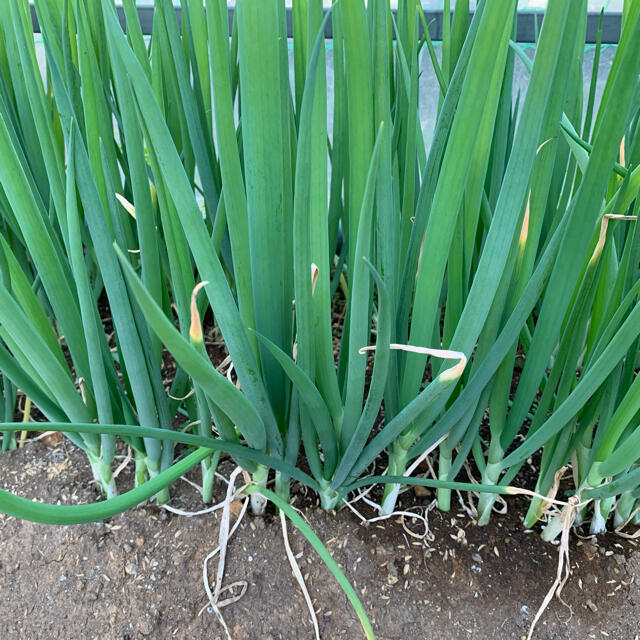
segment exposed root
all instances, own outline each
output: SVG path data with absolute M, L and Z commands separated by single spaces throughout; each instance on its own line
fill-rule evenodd
M 563 506 L 568 506 L 569 502 L 560 500 L 547 496 L 545 496 L 535 491 L 523 488 L 509 486 L 505 487 L 508 495 L 525 495 L 531 497 L 537 498 L 550 504 L 565 507 Z M 582 506 L 587 503 L 580 503 L 579 506 Z
M 425 507 L 420 506 L 410 507 L 424 512 L 423 513 L 406 510 L 396 510 L 391 513 L 368 518 L 358 511 L 352 504 L 356 501 L 344 502 L 347 506 L 361 521 L 365 525 L 389 519 L 393 517 L 399 517 L 401 525 L 406 533 L 412 537 L 421 540 L 426 540 L 431 543 L 435 538 L 429 527 L 428 516 L 429 512 L 437 505 L 437 500 L 433 500 L 430 504 Z M 405 518 L 421 521 L 424 528 L 424 532 L 420 534 L 411 531 L 406 524 Z M 358 497 L 368 505 L 379 512 L 381 507 L 377 504 L 363 496 Z
M 535 627 L 541 616 L 548 606 L 554 595 L 560 599 L 571 612 L 571 607 L 562 601 L 560 594 L 570 575 L 569 544 L 569 537 L 572 526 L 576 518 L 580 504 L 579 496 L 571 496 L 568 500 L 559 517 L 562 522 L 562 533 L 559 548 L 558 563 L 556 577 L 550 589 L 544 599 L 531 625 L 527 636 L 527 640 L 531 640 Z
M 478 517 L 477 510 L 471 499 L 470 494 L 468 494 L 468 506 L 465 502 L 460 491 L 456 490 L 458 501 L 460 506 L 467 515 L 472 521 L 477 521 Z
M 60 432 L 56 431 L 46 431 L 35 437 L 29 438 L 22 439 L 20 436 L 19 447 L 20 447 L 27 443 L 35 442 L 44 439 L 53 435 L 56 435 Z M 21 433 L 29 433 L 22 431 Z
M 356 503 L 368 495 L 372 491 L 376 484 L 370 484 L 365 489 L 359 490 L 355 497 L 350 500 L 343 499 L 344 504 L 349 508 L 355 513 L 359 515 L 359 512 L 351 506 Z M 375 459 L 367 470 L 366 474 L 362 477 L 364 477 L 375 475 L 376 465 Z M 383 475 L 387 473 L 388 467 L 383 470 L 384 471 L 380 474 Z
M 178 401 L 183 401 L 195 394 L 195 389 L 193 386 L 191 389 L 185 396 L 179 397 L 172 396 L 171 394 L 167 394 L 169 398 Z
M 448 437 L 448 434 L 445 434 L 418 457 L 407 469 L 404 474 L 406 476 L 410 476 L 413 472 L 422 462 L 426 460 L 428 465 L 431 467 L 430 460 L 428 460 L 429 455 Z M 434 473 L 434 478 L 436 477 Z
M 187 477 L 183 476 L 179 478 L 191 486 L 200 494 L 202 494 L 202 486 L 190 480 Z M 221 480 L 224 484 L 229 485 L 229 480 L 217 471 L 215 473 L 215 478 Z
M 185 517 L 194 517 L 203 515 L 211 513 L 224 508 L 224 501 L 208 508 L 201 510 L 193 512 L 186 511 L 167 505 L 160 505 L 163 509 L 171 513 Z
M 248 585 L 247 581 L 241 581 L 222 587 L 228 542 L 244 518 L 249 500 L 248 496 L 244 501 L 242 508 L 232 528 L 230 528 L 231 504 L 237 494 L 234 492 L 235 482 L 242 469 L 238 467 L 232 472 L 229 482 L 225 499 L 223 503 L 223 511 L 220 525 L 219 544 L 205 559 L 203 565 L 203 582 L 209 601 L 209 605 L 223 627 L 228 640 L 232 640 L 229 630 L 220 610 L 224 607 L 234 603 L 241 599 L 246 592 Z M 219 553 L 219 558 L 215 584 L 212 592 L 208 576 L 208 561 Z M 241 586 L 241 593 L 220 601 L 221 594 L 232 589 L 237 586 Z M 199 615 L 208 607 L 204 606 Z
M 348 508 L 364 522 L 372 521 L 361 514 L 358 510 L 352 506 L 362 499 L 379 513 L 381 506 L 365 499 L 377 484 L 371 484 L 364 489 L 358 492 L 355 497 L 350 500 L 343 499 L 344 505 Z M 446 439 L 447 435 L 445 435 L 436 442 L 416 459 L 405 471 L 403 475 L 408 478 L 422 462 L 425 461 L 433 477 L 437 478 L 429 457 L 432 452 Z M 375 460 L 372 464 L 373 468 L 371 475 L 375 475 Z M 385 475 L 388 470 L 387 466 L 380 475 Z M 399 514 L 399 512 L 395 512 L 386 517 Z M 431 504 L 427 510 L 431 510 Z
M 287 533 L 286 518 L 284 512 L 280 511 L 280 517 L 284 544 L 287 556 L 294 575 L 299 585 L 310 613 L 314 629 L 316 640 L 320 640 L 320 636 L 317 618 L 314 608 L 303 577 L 298 564 L 290 546 Z
M 629 534 L 623 531 L 623 530 L 633 519 L 640 511 L 640 506 L 637 506 L 632 512 L 626 520 L 614 530 L 614 533 L 620 537 L 631 540 L 636 539 L 640 537 L 640 528 L 636 530 L 633 534 Z
M 112 476 L 114 481 L 120 474 L 128 465 L 133 458 L 131 446 L 127 446 L 127 453 L 122 463 L 117 467 Z
M 187 476 L 181 476 L 183 477 L 179 478 L 191 486 L 195 489 L 201 494 L 202 492 L 202 487 L 196 483 L 185 477 Z

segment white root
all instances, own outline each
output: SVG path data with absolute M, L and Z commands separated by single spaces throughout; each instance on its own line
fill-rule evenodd
M 640 511 L 640 506 L 635 508 L 626 520 L 614 530 L 614 533 L 620 537 L 631 540 L 636 539 L 640 537 L 640 529 L 637 529 L 633 534 L 629 534 L 623 531 L 623 530 L 633 519 Z
M 169 512 L 180 516 L 187 517 L 195 517 L 208 514 L 224 508 L 224 502 L 222 502 L 202 510 L 192 512 L 183 510 L 173 507 L 169 505 L 160 505 L 163 509 Z
M 569 546 L 569 537 L 572 525 L 576 518 L 580 504 L 578 496 L 571 496 L 562 511 L 560 515 L 562 522 L 562 533 L 559 548 L 558 564 L 557 569 L 556 578 L 544 599 L 531 625 L 527 636 L 527 640 L 531 640 L 536 625 L 545 610 L 555 594 L 567 607 L 560 597 L 561 592 L 569 577 L 570 573 Z
M 287 532 L 286 519 L 284 512 L 280 510 L 280 517 L 284 544 L 287 556 L 293 572 L 302 592 L 312 620 L 316 640 L 320 640 L 320 635 L 317 618 L 313 605 L 302 574 L 299 567 L 290 545 Z
M 112 479 L 115 480 L 126 467 L 133 458 L 131 446 L 127 446 L 127 453 L 122 463 L 115 470 L 112 475 Z
M 245 514 L 249 500 L 248 496 L 244 501 L 242 508 L 234 524 L 230 529 L 231 504 L 236 496 L 234 489 L 236 479 L 242 471 L 239 466 L 232 472 L 229 482 L 225 499 L 222 506 L 223 511 L 220 525 L 219 544 L 205 559 L 203 565 L 203 581 L 212 611 L 214 612 L 224 630 L 228 640 L 232 640 L 228 627 L 225 622 L 220 610 L 224 607 L 234 603 L 241 599 L 246 592 L 248 585 L 247 581 L 238 581 L 224 587 L 222 585 L 228 544 L 230 539 L 240 524 Z M 209 582 L 208 573 L 208 561 L 219 553 L 219 558 L 215 584 L 212 592 Z M 237 586 L 241 586 L 241 592 L 224 600 L 220 600 L 221 594 L 232 589 Z M 199 616 L 205 610 L 206 606 L 199 612 Z

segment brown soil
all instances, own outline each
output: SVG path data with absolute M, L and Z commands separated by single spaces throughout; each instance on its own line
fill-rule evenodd
M 208 610 L 202 579 L 202 560 L 217 545 L 219 513 L 192 518 L 174 515 L 148 505 L 98 524 L 64 527 L 36 525 L 0 515 L 0 639 L 119 639 L 158 638 L 225 639 L 215 615 Z M 494 517 L 492 526 L 478 529 L 460 508 L 447 514 L 431 511 L 430 524 L 436 539 L 429 543 L 408 536 L 399 522 L 389 521 L 362 526 L 355 515 L 345 510 L 333 515 L 309 507 L 304 510 L 307 520 L 337 560 L 362 599 L 379 639 L 414 639 L 523 638 L 536 611 L 555 576 L 558 548 L 543 542 L 535 532 L 523 532 L 518 512 L 524 503 L 512 502 L 509 514 Z M 571 547 L 572 575 L 562 594 L 567 606 L 554 599 L 536 630 L 535 638 L 582 640 L 591 638 L 634 639 L 640 635 L 640 586 L 633 577 L 640 574 L 640 550 L 633 541 L 607 536 L 595 541 L 573 539 Z M 249 586 L 242 600 L 222 610 L 234 640 L 314 638 L 308 611 L 285 557 L 279 519 L 246 517 L 229 544 L 225 584 L 245 579 Z M 74 504 L 97 499 L 84 456 L 65 440 L 51 448 L 37 441 L 1 457 L 2 486 L 23 496 L 53 503 Z M 290 527 L 289 536 L 317 610 L 322 638 L 363 638 L 359 624 L 343 593 L 309 545 Z M 173 506 L 184 509 L 202 508 L 195 490 L 184 481 L 173 486 Z M 411 495 L 411 503 L 427 504 L 432 497 Z M 298 506 L 308 503 L 300 492 L 293 499 Z M 220 469 L 227 475 L 233 466 L 225 460 Z M 216 560 L 210 564 L 210 577 L 215 575 Z

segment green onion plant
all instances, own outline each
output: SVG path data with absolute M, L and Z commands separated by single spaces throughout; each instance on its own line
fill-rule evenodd
M 393 13 L 388 0 L 338 0 L 327 12 L 321 0 L 294 0 L 292 41 L 288 41 L 285 0 L 237 0 L 231 23 L 224 0 L 181 0 L 181 23 L 170 0 L 156 0 L 151 38 L 143 36 L 133 0 L 124 0 L 125 31 L 110 0 L 35 0 L 47 64 L 41 74 L 26 0 L 16 0 L 0 17 L 0 210 L 2 230 L 0 260 L 0 369 L 7 408 L 19 388 L 52 424 L 86 452 L 107 500 L 77 513 L 79 519 L 100 518 L 152 496 L 168 501 L 167 485 L 191 466 L 201 465 L 203 499 L 209 502 L 218 456 L 225 450 L 253 477 L 252 510 L 262 514 L 268 498 L 287 504 L 292 478 L 311 486 L 326 509 L 336 509 L 375 464 L 385 488 L 378 507 L 384 515 L 394 512 L 402 483 L 436 486 L 440 509 L 448 510 L 454 488 L 479 491 L 478 522 L 488 523 L 497 494 L 506 493 L 526 460 L 537 455 L 538 477 L 525 525 L 542 518 L 561 469 L 570 465 L 581 514 L 595 533 L 633 518 L 640 498 L 638 364 L 640 243 L 636 223 L 640 185 L 640 4 L 624 3 L 621 37 L 599 103 L 596 94 L 601 44 L 597 44 L 589 95 L 582 99 L 587 1 L 550 2 L 532 59 L 517 43 L 517 1 L 483 0 L 471 17 L 467 0 L 445 15 L 439 57 L 419 1 L 401 0 Z M 110 472 L 118 436 L 135 452 L 137 487 L 119 497 Z M 209 309 L 228 351 L 234 375 L 224 376 L 208 356 L 203 320 Z M 0 508 L 25 517 L 72 521 L 74 511 L 26 505 L 3 493 Z M 419 106 L 424 92 L 439 96 L 434 131 L 423 131 Z M 437 446 L 437 479 L 411 478 L 416 461 Z M 515 73 L 523 64 L 530 76 L 526 92 L 514 97 Z M 10 448 L 16 426 L 5 409 L 3 448 Z M 562 523 L 551 518 L 544 537 L 558 536 Z M 431 84 L 421 75 L 425 61 L 435 72 Z M 475 484 L 460 481 L 464 469 L 477 475 Z M 199 447 L 184 458 L 174 444 Z M 176 374 L 166 380 L 167 360 L 175 360 Z M 273 473 L 275 493 L 264 489 Z M 330 24 L 332 48 L 324 42 Z

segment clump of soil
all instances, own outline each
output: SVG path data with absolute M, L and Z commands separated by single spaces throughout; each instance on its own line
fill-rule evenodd
M 69 527 L 44 526 L 0 516 L 0 638 L 130 640 L 148 638 L 225 639 L 224 631 L 208 606 L 202 580 L 202 560 L 217 545 L 219 512 L 192 518 L 171 514 L 155 506 L 144 506 L 101 523 Z M 523 529 L 519 518 L 525 502 L 511 501 L 509 514 L 495 517 L 490 527 L 478 528 L 456 504 L 450 513 L 429 512 L 432 542 L 408 536 L 401 523 L 392 520 L 365 526 L 347 509 L 331 515 L 309 507 L 303 513 L 355 587 L 371 619 L 378 640 L 435 638 L 444 640 L 476 638 L 522 639 L 556 574 L 557 548 Z M 581 640 L 593 638 L 632 639 L 640 635 L 640 586 L 633 577 L 640 574 L 640 551 L 635 542 L 607 535 L 597 540 L 572 540 L 570 581 L 561 594 L 566 606 L 555 598 L 536 629 L 535 638 Z M 229 545 L 224 584 L 245 580 L 249 586 L 242 600 L 221 610 L 234 640 L 314 638 L 306 606 L 285 556 L 279 518 L 246 516 Z M 1 456 L 2 486 L 23 496 L 52 503 L 83 503 L 97 499 L 85 457 L 65 440 L 51 448 L 38 441 Z M 290 527 L 289 537 L 317 611 L 322 638 L 363 638 L 357 618 L 337 584 L 302 536 Z M 182 480 L 172 488 L 174 507 L 193 510 L 202 508 L 197 492 Z M 432 496 L 408 494 L 412 503 L 428 504 Z M 308 503 L 301 489 L 294 499 L 298 507 Z M 228 475 L 233 464 L 226 460 L 220 469 Z M 217 486 L 217 498 L 223 498 L 223 486 Z M 215 575 L 215 559 L 210 567 L 210 577 Z

